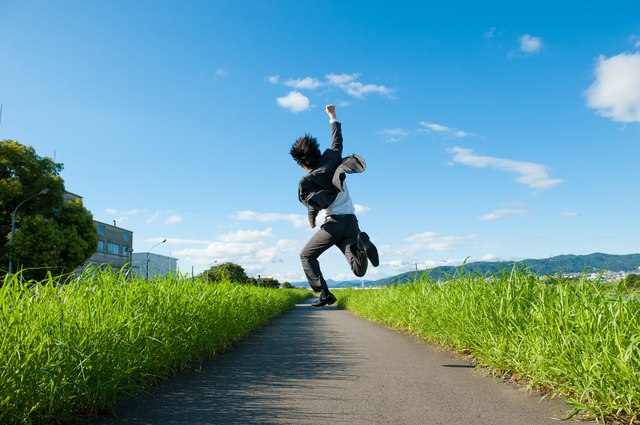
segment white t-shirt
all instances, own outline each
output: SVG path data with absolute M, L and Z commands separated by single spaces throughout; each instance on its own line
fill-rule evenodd
M 332 215 L 338 215 L 355 214 L 355 208 L 353 204 L 345 181 L 343 183 L 343 187 L 344 191 L 339 193 L 337 197 L 331 205 L 325 211 L 327 216 Z

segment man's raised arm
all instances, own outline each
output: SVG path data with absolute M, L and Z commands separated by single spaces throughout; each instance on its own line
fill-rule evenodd
M 330 120 L 332 131 L 332 145 L 331 149 L 338 152 L 342 156 L 343 144 L 342 146 L 343 141 L 341 131 L 341 124 L 337 120 L 335 110 L 335 105 L 331 104 L 327 105 L 325 109 L 330 118 Z

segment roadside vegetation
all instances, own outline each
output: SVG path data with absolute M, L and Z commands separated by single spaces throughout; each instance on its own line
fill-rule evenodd
M 418 335 L 428 342 L 438 344 L 456 353 L 474 357 L 478 367 L 491 370 L 495 376 L 507 377 L 552 395 L 563 394 L 571 408 L 568 418 L 585 416 L 634 424 L 640 417 L 640 300 L 631 295 L 624 282 L 616 286 L 597 280 L 592 282 L 585 278 L 574 280 L 544 279 L 522 270 L 510 269 L 488 276 L 461 274 L 436 281 L 424 274 L 403 285 L 394 285 L 377 290 L 355 290 L 336 291 L 338 305 L 368 319 Z
M 0 288 L 0 328 L 2 332 L 0 348 L 0 423 L 46 423 L 67 420 L 109 409 L 117 399 L 131 396 L 194 363 L 210 357 L 280 314 L 291 309 L 300 301 L 312 295 L 308 290 L 263 288 L 226 281 L 208 282 L 203 279 L 189 279 L 175 275 L 149 280 L 130 280 L 121 272 L 105 271 L 92 274 L 87 272 L 74 281 L 63 284 L 52 278 L 39 283 L 22 283 L 20 274 L 15 275 Z

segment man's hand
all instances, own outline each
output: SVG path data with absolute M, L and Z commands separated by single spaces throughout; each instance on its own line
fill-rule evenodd
M 309 224 L 310 228 L 315 228 L 316 226 L 315 219 L 313 223 L 310 221 Z
M 336 117 L 335 109 L 335 105 L 331 104 L 329 105 L 327 105 L 325 109 L 327 113 L 330 117 L 331 119 L 335 119 Z

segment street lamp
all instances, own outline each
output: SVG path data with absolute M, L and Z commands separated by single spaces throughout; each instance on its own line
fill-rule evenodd
M 147 253 L 147 279 L 149 279 L 149 270 L 150 256 L 150 252 L 154 247 L 166 242 L 167 240 L 168 239 L 164 239 L 164 240 L 158 243 L 151 248 Z
M 208 277 L 209 275 L 208 270 L 210 269 L 208 269 L 204 272 L 206 272 L 206 283 L 208 284 L 209 282 Z M 214 260 L 214 263 L 210 263 L 209 266 L 215 265 L 217 262 L 217 260 Z
M 15 219 L 18 208 L 23 204 L 32 199 L 40 195 L 43 195 L 49 192 L 49 188 L 45 188 L 35 195 L 27 199 L 19 204 L 15 209 L 13 214 L 11 232 L 10 246 L 9 261 L 8 276 L 10 282 L 12 273 L 12 251 L 14 238 L 15 224 Z

